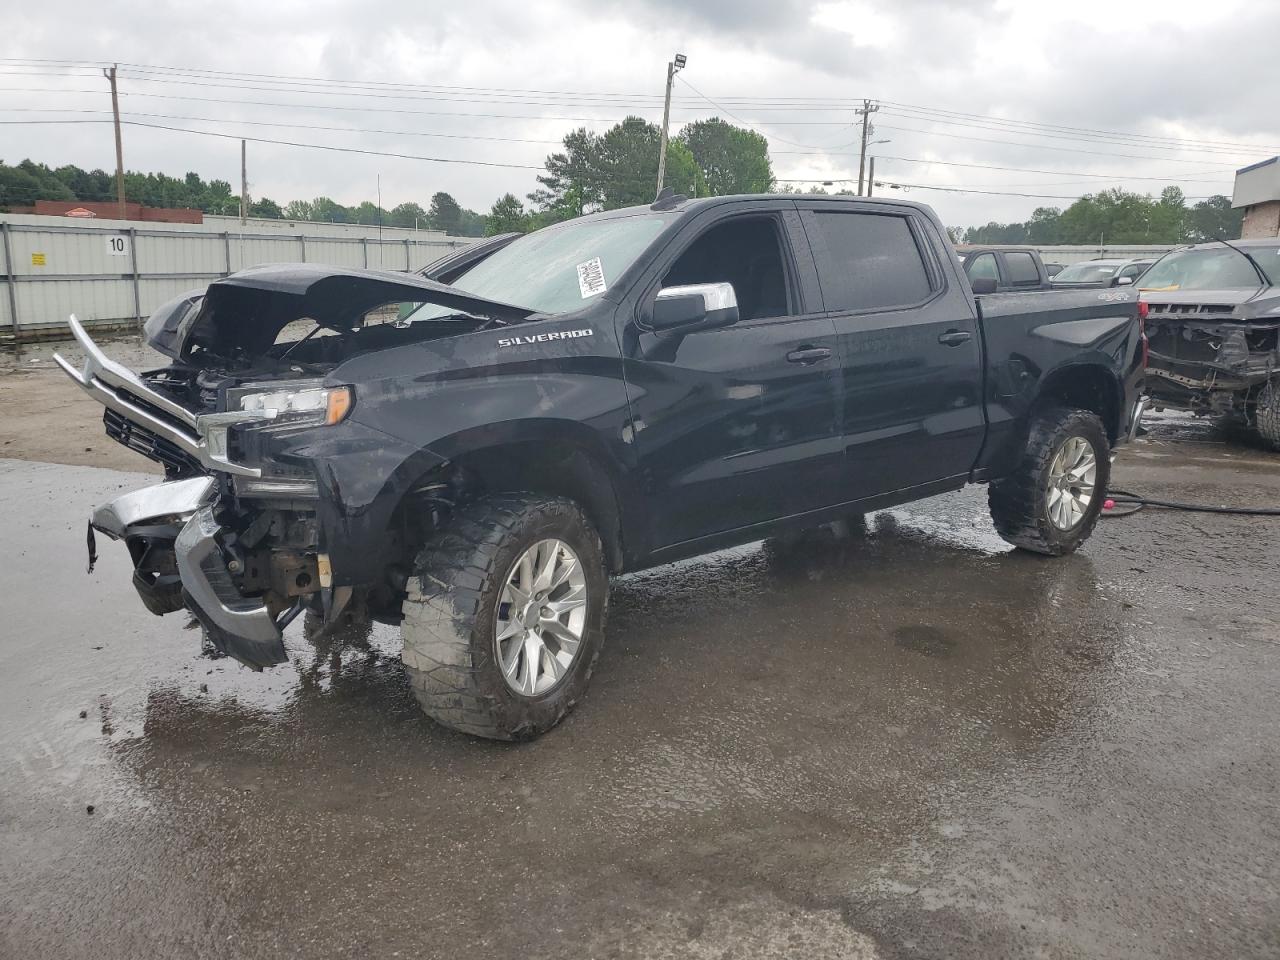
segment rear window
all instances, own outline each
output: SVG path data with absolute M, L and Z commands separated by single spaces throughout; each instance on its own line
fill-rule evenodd
M 1082 262 L 1066 267 L 1054 277 L 1054 283 L 1094 283 L 1110 280 L 1117 272 L 1119 264 L 1100 264 L 1093 262 Z
M 904 306 L 924 301 L 932 291 L 929 275 L 915 238 L 905 217 L 891 215 L 818 211 L 813 216 L 820 234 L 815 247 L 824 299 L 828 310 L 870 310 Z
M 1022 252 L 1006 252 L 1005 256 L 1006 264 L 1008 268 L 1011 282 L 1016 285 L 1029 284 L 1039 284 L 1040 277 L 1034 257 L 1030 253 Z
M 984 253 L 966 262 L 965 267 L 970 280 L 979 279 L 990 279 L 999 282 L 999 274 L 995 256 L 991 253 Z

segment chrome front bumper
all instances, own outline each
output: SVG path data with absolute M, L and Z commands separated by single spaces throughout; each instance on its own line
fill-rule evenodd
M 213 514 L 214 481 L 210 476 L 185 480 L 166 482 L 127 493 L 94 510 L 90 527 L 120 541 L 134 535 L 163 543 L 173 536 L 173 552 L 181 588 L 181 601 L 204 625 L 214 646 L 255 670 L 275 665 L 288 659 L 282 641 L 282 628 L 287 619 L 278 624 L 261 600 L 241 596 L 217 542 L 219 526 Z M 149 609 L 159 614 L 181 608 L 175 591 L 170 606 L 168 592 L 164 598 L 153 597 L 145 582 L 139 585 L 135 570 L 135 583 Z
M 215 539 L 219 529 L 210 504 L 197 510 L 178 535 L 175 545 L 175 553 L 184 596 L 188 607 L 206 629 L 215 647 L 244 664 L 257 669 L 286 662 L 287 656 L 282 639 L 282 630 L 261 601 L 241 596 Z
M 1133 407 L 1129 424 L 1126 436 L 1126 442 L 1132 442 L 1135 440 L 1142 418 L 1150 402 L 1150 398 L 1144 395 L 1138 398 Z
M 92 397 L 105 406 L 172 444 L 209 470 L 218 470 L 238 476 L 256 478 L 261 476 L 261 469 L 234 463 L 227 456 L 227 430 L 234 423 L 275 416 L 268 412 L 240 412 L 198 416 L 144 383 L 136 374 L 107 357 L 85 331 L 74 315 L 69 318 L 71 332 L 85 352 L 84 366 L 79 369 L 55 352 L 53 358 L 62 370 Z M 145 404 L 166 416 L 158 415 L 140 404 Z

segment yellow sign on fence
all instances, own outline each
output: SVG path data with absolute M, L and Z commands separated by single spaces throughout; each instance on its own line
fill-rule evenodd
M 33 252 L 31 255 L 31 266 L 38 266 L 42 267 L 46 265 L 46 254 L 42 252 Z

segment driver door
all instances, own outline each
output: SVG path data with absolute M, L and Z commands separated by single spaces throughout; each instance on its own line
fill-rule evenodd
M 812 259 L 792 201 L 756 201 L 715 208 L 697 219 L 677 238 L 645 287 L 635 314 L 625 324 L 622 339 L 624 367 L 632 414 L 632 437 L 652 520 L 652 548 L 658 550 L 830 505 L 839 494 L 844 464 L 838 396 L 840 370 L 834 323 L 823 312 Z M 737 322 L 719 328 L 653 330 L 647 321 L 660 288 L 718 281 L 733 284 L 740 311 Z

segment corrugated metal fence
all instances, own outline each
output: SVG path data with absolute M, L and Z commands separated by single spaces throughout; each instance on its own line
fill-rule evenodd
M 250 266 L 283 262 L 310 262 L 401 271 L 417 269 L 468 241 L 429 234 L 420 239 L 403 230 L 398 237 L 324 235 L 324 225 L 300 225 L 296 232 L 211 231 L 193 227 L 80 225 L 60 220 L 55 224 L 0 221 L 4 291 L 0 292 L 0 336 L 6 340 L 34 338 L 64 329 L 68 315 L 74 313 L 87 325 L 102 326 L 138 324 L 161 304 L 191 289 Z

